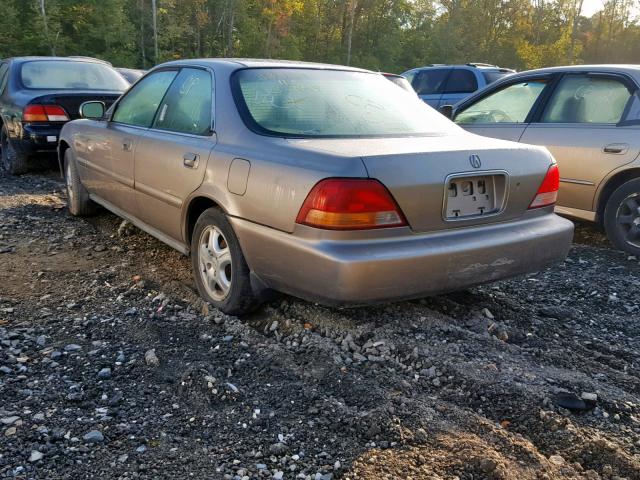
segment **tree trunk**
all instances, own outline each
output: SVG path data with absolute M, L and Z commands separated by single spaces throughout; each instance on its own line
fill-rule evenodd
M 578 23 L 581 13 L 583 6 L 583 0 L 578 0 L 577 9 L 574 2 L 574 11 L 572 29 L 571 39 L 569 53 L 569 64 L 573 64 L 575 60 L 575 45 L 577 34 Z
M 49 35 L 47 19 L 46 12 L 45 4 L 45 0 L 39 0 L 41 13 L 43 20 L 44 28 L 44 32 L 46 40 L 50 47 L 52 56 L 56 56 L 55 47 L 55 42 L 51 42 Z
M 157 23 L 157 0 L 152 0 L 152 14 L 153 20 L 154 42 L 154 59 L 156 65 L 158 62 L 158 46 Z
M 144 0 L 139 0 L 140 20 L 140 48 L 142 69 L 146 69 L 146 60 L 145 47 L 144 24 Z
M 355 11 L 357 3 L 357 0 L 350 0 L 349 11 L 349 16 L 347 36 L 347 52 L 346 65 L 350 65 L 351 59 L 352 40 L 354 24 Z

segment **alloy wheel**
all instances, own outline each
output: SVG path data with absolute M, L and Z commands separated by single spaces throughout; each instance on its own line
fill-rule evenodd
M 209 295 L 216 301 L 222 301 L 227 297 L 230 291 L 232 283 L 232 259 L 230 249 L 227 241 L 220 229 L 215 226 L 211 225 L 204 228 L 200 236 L 198 244 L 198 260 L 199 272 L 204 287 Z
M 624 199 L 619 205 L 616 216 L 616 224 L 626 242 L 636 247 L 640 248 L 640 193 L 633 193 Z

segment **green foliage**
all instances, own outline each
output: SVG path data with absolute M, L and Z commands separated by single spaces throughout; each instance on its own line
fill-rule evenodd
M 409 68 L 430 63 L 486 62 L 520 69 L 572 63 L 638 63 L 640 59 L 640 26 L 637 17 L 640 0 L 605 0 L 604 9 L 590 18 L 581 15 L 582 0 L 156 0 L 157 52 L 154 41 L 152 0 L 0 0 L 0 56 L 31 55 L 84 55 L 106 59 L 115 65 L 148 68 L 154 64 L 179 58 L 229 56 L 285 58 L 344 64 L 350 56 L 351 64 L 377 70 L 401 72 Z

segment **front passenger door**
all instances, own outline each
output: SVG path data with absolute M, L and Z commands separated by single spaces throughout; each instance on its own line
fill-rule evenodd
M 140 81 L 117 102 L 113 114 L 108 122 L 95 122 L 95 128 L 80 143 L 86 146 L 78 153 L 82 179 L 91 192 L 107 203 L 135 216 L 134 199 L 134 156 L 137 144 L 152 122 L 159 105 L 171 83 L 177 74 L 177 70 L 166 70 L 151 73 Z
M 463 105 L 456 113 L 453 120 L 462 127 L 471 132 L 480 135 L 518 142 L 526 127 L 528 117 L 547 86 L 548 82 L 546 78 L 522 79 L 506 85 L 501 86 L 472 103 Z
M 163 100 L 152 125 L 137 148 L 135 163 L 135 182 L 137 209 L 141 220 L 159 232 L 179 243 L 183 241 L 181 226 L 181 216 L 183 203 L 191 193 L 199 187 L 203 180 L 210 152 L 215 147 L 216 137 L 213 131 L 213 114 L 214 80 L 210 70 L 189 67 L 182 68 Z

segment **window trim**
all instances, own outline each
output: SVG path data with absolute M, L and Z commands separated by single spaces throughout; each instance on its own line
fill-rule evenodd
M 543 126 L 549 125 L 550 126 L 569 125 L 575 128 L 586 128 L 596 126 L 603 126 L 614 127 L 640 123 L 640 120 L 625 122 L 624 119 L 630 107 L 634 94 L 638 91 L 638 87 L 632 77 L 626 74 L 619 72 L 570 71 L 568 72 L 561 72 L 555 80 L 553 87 L 546 95 L 544 103 L 539 106 L 532 118 L 530 123 Z M 584 122 L 580 123 L 576 122 L 541 122 L 542 116 L 547 108 L 556 90 L 564 78 L 571 76 L 579 76 L 601 78 L 616 80 L 623 84 L 630 91 L 630 98 L 625 107 L 620 121 L 616 123 L 588 123 Z
M 108 118 L 106 119 L 107 123 L 111 123 L 128 127 L 141 129 L 141 130 L 158 132 L 201 139 L 206 138 L 211 138 L 216 136 L 216 132 L 215 128 L 216 124 L 216 97 L 217 93 L 216 78 L 214 70 L 210 67 L 203 65 L 179 64 L 163 66 L 151 70 L 144 75 L 125 93 L 114 103 L 110 109 L 111 111 Z M 195 68 L 204 70 L 210 73 L 212 81 L 213 92 L 211 106 L 211 127 L 210 134 L 206 136 L 158 129 L 150 127 L 143 127 L 114 121 L 113 117 L 117 109 L 119 104 L 133 89 L 133 87 L 145 78 L 157 72 L 168 70 L 174 70 L 178 72 L 159 103 L 162 104 L 163 100 L 183 68 Z M 155 120 L 158 110 L 156 110 L 152 124 Z
M 106 119 L 107 123 L 119 125 L 127 127 L 133 127 L 149 131 L 150 127 L 146 127 L 139 125 L 134 125 L 116 121 L 113 119 L 122 101 L 128 97 L 134 90 L 133 86 L 128 90 L 112 105 L 110 116 Z M 180 68 L 168 67 L 161 67 L 153 70 L 144 75 L 136 84 L 136 85 L 142 80 L 156 73 L 167 71 L 176 71 L 176 75 L 172 80 L 160 101 L 159 105 L 160 105 L 179 74 Z M 158 111 L 156 108 L 151 124 L 152 126 Z
M 503 82 L 499 80 L 490 84 L 493 88 L 486 90 L 481 90 L 481 95 L 474 95 L 463 101 L 461 105 L 457 108 L 452 117 L 452 122 L 461 113 L 471 106 L 500 91 L 520 83 L 530 82 L 540 80 L 546 80 L 547 84 L 533 104 L 523 122 L 510 122 L 479 124 L 475 125 L 484 127 L 496 125 L 500 126 L 511 125 L 528 125 L 532 123 L 541 105 L 545 105 L 548 96 L 553 90 L 557 81 L 557 75 L 554 73 L 537 74 L 515 78 L 510 78 Z
M 210 138 L 216 134 L 215 129 L 215 100 L 216 92 L 215 75 L 212 69 L 204 66 L 199 66 L 181 65 L 178 69 L 178 73 L 161 99 L 159 106 L 155 113 L 150 127 L 146 127 L 150 131 L 166 133 L 171 133 L 177 135 L 199 138 Z M 211 116 L 209 128 L 209 133 L 205 135 L 194 134 L 185 132 L 179 132 L 172 130 L 156 128 L 153 127 L 157 119 L 160 110 L 160 106 L 163 104 L 166 97 L 183 69 L 193 69 L 202 70 L 210 74 L 212 90 L 211 101 Z

